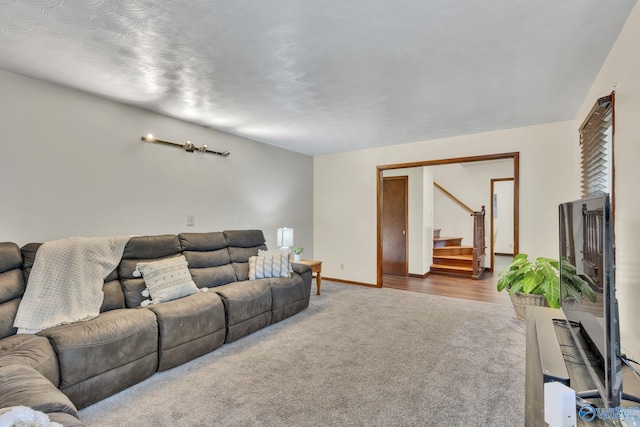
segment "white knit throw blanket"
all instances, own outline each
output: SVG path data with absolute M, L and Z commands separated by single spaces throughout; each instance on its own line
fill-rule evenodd
M 98 315 L 104 296 L 102 289 L 105 279 L 119 263 L 130 235 L 108 238 L 94 238 L 76 237 L 47 242 L 39 246 L 29 277 L 26 289 L 19 306 L 13 326 L 18 328 L 18 333 L 29 333 L 34 334 L 43 329 L 55 326 L 94 318 Z
M 50 421 L 48 415 L 44 413 L 25 406 L 14 406 L 0 409 L 0 427 L 64 427 L 59 423 Z

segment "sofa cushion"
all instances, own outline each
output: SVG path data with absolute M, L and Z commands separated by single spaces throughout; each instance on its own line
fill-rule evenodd
M 0 272 L 3 272 L 21 268 L 23 262 L 21 253 L 19 248 L 17 244 L 10 242 L 0 242 Z
M 104 296 L 102 305 L 100 309 L 100 313 L 111 310 L 125 308 L 125 300 L 118 274 L 117 269 L 110 273 L 106 278 L 102 289 Z
M 157 369 L 158 328 L 155 314 L 144 307 L 143 309 L 124 309 L 108 311 L 89 321 L 59 326 L 41 331 L 39 334 L 49 338 L 58 356 L 60 372 L 60 388 L 74 403 L 79 409 L 113 394 L 141 381 L 152 375 Z
M 271 290 L 269 286 L 268 279 L 261 279 L 259 280 L 238 282 L 214 288 L 215 292 L 220 295 L 224 304 L 227 326 L 227 333 L 226 342 L 230 342 L 266 326 L 271 323 L 271 315 L 272 301 Z
M 295 274 L 290 278 L 274 278 L 267 280 L 272 293 L 272 323 L 280 321 L 297 313 L 306 307 L 308 303 L 306 299 L 305 285 L 301 276 Z
M 230 258 L 233 267 L 238 281 L 248 280 L 249 276 L 249 257 L 258 255 L 258 250 L 266 250 L 264 235 L 261 230 L 229 230 L 223 232 L 226 240 Z
M 0 304 L 0 339 L 13 335 L 17 332 L 17 328 L 13 326 L 21 299 L 22 298 L 16 298 L 9 301 Z
M 24 282 L 24 278 L 22 274 L 22 256 L 19 248 L 15 243 L 3 242 L 0 245 L 0 304 L 23 295 L 25 287 Z
M 181 248 L 177 235 L 159 235 L 157 236 L 144 236 L 132 237 L 125 248 L 123 257 L 117 269 L 125 299 L 125 305 L 130 308 L 137 307 L 146 299 L 142 294 L 146 287 L 145 283 L 143 278 L 134 275 L 138 263 L 145 262 L 155 261 L 180 255 Z
M 19 334 L 0 340 L 0 366 L 5 366 L 21 364 L 29 366 L 35 369 L 57 387 L 59 383 L 58 361 L 55 352 L 47 338 L 39 336 L 27 334 Z
M 53 384 L 34 369 L 25 365 L 11 365 L 0 367 L 0 407 L 22 406 L 26 406 L 45 413 L 58 412 L 64 412 L 78 419 L 78 411 L 69 398 L 56 388 Z
M 226 245 L 226 240 L 222 232 L 212 232 L 210 233 L 182 233 L 178 235 L 182 248 L 184 254 L 188 262 L 192 277 L 197 287 L 201 288 L 206 287 L 210 288 L 227 284 L 237 280 L 236 275 L 230 260 L 229 252 Z
M 157 261 L 137 263 L 137 267 L 143 278 L 148 290 L 153 303 L 169 301 L 196 293 L 198 289 L 192 279 L 184 254 L 180 256 Z
M 211 292 L 200 292 L 186 297 L 163 303 L 149 306 L 150 310 L 156 314 L 158 322 L 159 334 L 159 358 L 158 371 L 165 370 L 179 365 L 216 349 L 224 343 L 226 333 L 225 324 L 225 313 L 223 304 L 218 294 Z
M 20 249 L 15 243 L 7 242 L 2 242 L 0 245 L 0 339 L 15 334 L 17 330 L 13 326 L 21 296 L 24 294 L 25 286 L 25 282 L 21 268 L 22 268 L 23 261 Z

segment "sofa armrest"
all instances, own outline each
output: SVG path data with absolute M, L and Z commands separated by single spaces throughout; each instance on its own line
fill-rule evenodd
M 49 413 L 47 414 L 51 422 L 56 422 L 60 424 L 64 427 L 88 427 L 77 418 L 67 413 L 55 412 L 53 413 Z
M 22 406 L 26 406 L 45 413 L 59 412 L 63 412 L 77 418 L 78 414 L 77 409 L 66 395 L 55 387 L 51 382 L 34 369 L 25 365 L 11 365 L 0 367 L 0 407 Z
M 305 264 L 301 264 L 293 262 L 291 265 L 294 272 L 299 274 L 302 275 L 307 272 L 311 272 L 311 268 L 307 265 Z

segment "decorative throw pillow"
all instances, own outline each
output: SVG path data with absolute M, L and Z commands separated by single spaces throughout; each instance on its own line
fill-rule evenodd
M 182 255 L 177 257 L 152 262 L 138 263 L 136 268 L 141 272 L 153 303 L 168 301 L 196 293 L 198 289 L 192 279 L 185 256 Z
M 249 279 L 251 280 L 274 277 L 290 277 L 290 266 L 288 253 L 280 250 L 275 250 L 269 251 L 259 250 L 257 256 L 253 256 L 249 258 Z
M 292 269 L 290 263 L 290 259 L 289 250 L 278 249 L 276 250 L 258 250 L 258 257 L 263 256 L 268 256 L 273 255 L 275 259 L 279 255 L 281 256 L 280 261 L 280 267 L 278 271 L 274 266 L 273 277 L 291 277 Z

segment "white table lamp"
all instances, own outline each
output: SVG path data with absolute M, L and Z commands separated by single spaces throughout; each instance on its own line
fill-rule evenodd
M 284 248 L 288 248 L 293 246 L 294 240 L 294 229 L 283 227 L 285 228 L 277 228 L 277 246 Z

